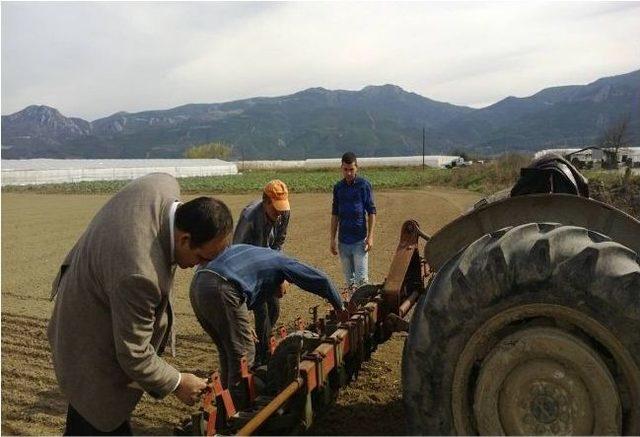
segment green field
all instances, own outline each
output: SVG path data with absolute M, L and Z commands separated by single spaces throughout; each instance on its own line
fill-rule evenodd
M 247 171 L 242 174 L 210 177 L 192 177 L 179 179 L 182 192 L 189 193 L 203 192 L 216 193 L 232 193 L 236 194 L 260 191 L 267 182 L 276 178 L 285 181 L 292 192 L 328 192 L 340 177 L 339 170 L 258 170 Z M 418 187 L 442 178 L 447 171 L 436 169 L 421 170 L 401 168 L 364 169 L 359 173 L 368 178 L 376 188 Z M 51 194 L 108 194 L 116 192 L 129 181 L 97 181 L 86 182 L 2 188 L 7 192 L 33 192 Z
M 432 185 L 469 189 L 476 192 L 488 193 L 495 189 L 501 189 L 516 178 L 520 167 L 527 164 L 528 159 L 515 154 L 484 165 L 452 169 L 444 169 L 413 167 L 391 168 L 361 168 L 359 174 L 367 178 L 376 189 L 401 188 L 417 188 Z M 260 191 L 267 182 L 276 178 L 285 181 L 292 192 L 329 192 L 337 180 L 341 178 L 340 169 L 298 170 L 250 170 L 237 175 L 183 178 L 179 180 L 183 193 L 231 193 L 236 194 Z M 11 187 L 4 187 L 2 192 L 29 192 L 49 194 L 112 194 L 122 188 L 129 181 L 95 181 L 87 182 Z

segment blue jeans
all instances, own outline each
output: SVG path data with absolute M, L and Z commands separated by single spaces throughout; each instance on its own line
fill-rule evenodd
M 343 268 L 347 287 L 357 287 L 362 285 L 368 283 L 368 252 L 365 252 L 365 240 L 350 244 L 339 242 L 339 253 Z

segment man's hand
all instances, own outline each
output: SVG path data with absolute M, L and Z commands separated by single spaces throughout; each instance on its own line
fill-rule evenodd
M 288 281 L 284 280 L 280 285 L 277 292 L 276 291 L 276 296 L 279 298 L 283 298 L 286 294 L 287 293 L 289 288 L 289 284 Z
M 366 238 L 365 242 L 365 246 L 364 248 L 365 252 L 367 252 L 371 250 L 373 246 L 373 237 L 370 236 Z
M 198 377 L 190 373 L 181 373 L 181 381 L 174 393 L 178 399 L 187 405 L 191 406 L 200 399 L 201 394 L 207 387 L 206 380 Z
M 330 250 L 333 255 L 337 255 L 338 253 L 337 248 L 337 244 L 335 239 L 332 239 L 330 245 Z

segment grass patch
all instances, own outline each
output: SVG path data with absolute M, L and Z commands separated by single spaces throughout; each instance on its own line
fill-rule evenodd
M 601 172 L 593 171 L 584 173 L 589 180 L 590 196 L 595 199 L 611 205 L 626 212 L 636 218 L 640 218 L 640 175 L 632 175 L 629 170 L 625 173 L 613 172 Z
M 278 178 L 284 181 L 292 192 L 326 192 L 331 191 L 333 186 L 341 176 L 338 170 L 289 170 L 283 171 L 261 170 L 247 171 L 242 174 L 211 177 L 194 177 L 178 179 L 182 193 L 243 193 L 260 191 L 268 181 Z M 430 169 L 402 168 L 370 168 L 361 170 L 359 174 L 369 179 L 376 189 L 424 186 L 433 181 L 441 179 L 448 170 Z M 52 194 L 109 194 L 117 192 L 130 181 L 93 181 L 89 182 L 2 187 L 2 192 L 22 192 Z

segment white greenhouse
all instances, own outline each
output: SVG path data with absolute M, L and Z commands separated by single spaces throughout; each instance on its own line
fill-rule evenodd
M 312 159 L 293 161 L 282 160 L 260 161 L 245 161 L 236 163 L 240 171 L 249 170 L 267 169 L 270 170 L 299 168 L 304 169 L 339 168 L 341 164 L 341 158 Z M 421 166 L 423 162 L 423 156 L 392 157 L 357 157 L 358 167 L 400 167 Z M 442 168 L 460 160 L 460 156 L 432 155 L 428 155 L 424 157 L 424 162 L 426 166 L 431 167 Z
M 1 160 L 1 186 L 12 185 L 25 185 L 107 180 L 128 180 L 137 178 L 153 172 L 161 172 L 168 173 L 176 177 L 217 176 L 234 174 L 238 173 L 236 164 L 214 159 L 87 159 L 27 159 L 23 160 Z

